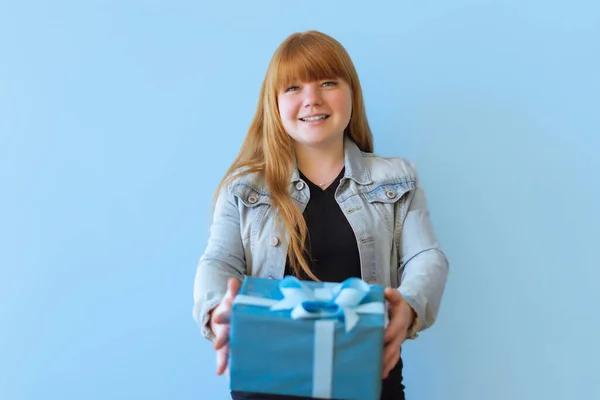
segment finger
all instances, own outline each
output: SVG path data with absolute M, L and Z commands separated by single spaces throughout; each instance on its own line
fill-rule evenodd
M 387 355 L 387 351 L 384 351 L 383 358 L 382 375 L 382 379 L 386 379 L 389 373 L 389 370 L 387 362 L 386 364 Z
M 408 328 L 411 322 L 411 315 L 404 312 L 404 307 L 401 306 L 406 304 L 403 299 L 401 304 L 397 307 L 390 309 L 390 319 L 385 331 L 384 338 L 384 343 L 388 344 L 388 343 L 397 338 L 399 338 L 401 344 L 405 340 Z
M 390 287 L 389 287 L 385 289 L 384 294 L 385 298 L 390 304 L 391 307 L 395 306 L 403 301 L 403 297 L 402 296 L 398 290 Z
M 386 363 L 384 363 L 384 365 L 382 373 L 382 379 L 387 379 L 391 370 L 390 366 Z
M 393 368 L 399 359 L 400 352 L 400 348 L 391 348 L 390 346 L 389 351 L 388 351 L 384 353 L 384 365 L 386 365 L 389 369 Z
M 384 344 L 386 345 L 390 345 L 394 343 L 399 344 L 397 345 L 402 345 L 406 338 L 406 329 L 403 324 L 400 328 L 394 329 L 394 327 L 391 327 L 391 330 L 385 334 L 384 340 Z
M 230 322 L 230 318 L 231 310 L 235 297 L 239 291 L 240 286 L 240 282 L 234 278 L 230 278 L 228 282 L 228 287 L 227 291 L 213 316 L 213 322 L 219 324 L 227 324 Z
M 215 317 L 215 323 L 225 324 L 229 323 L 231 310 L 233 303 L 235 298 L 239 292 L 241 286 L 241 282 L 237 279 L 233 278 L 228 279 L 227 289 L 226 293 L 219 305 L 219 311 Z
M 240 289 L 241 283 L 238 279 L 233 278 L 229 278 L 227 284 L 227 290 L 225 295 L 223 299 L 224 302 L 227 302 L 231 305 L 235 297 L 238 293 Z
M 385 345 L 386 348 L 399 349 L 403 344 L 405 340 L 405 335 L 401 334 L 397 336 L 394 339 L 387 343 Z
M 234 297 L 238 294 L 241 287 L 241 281 L 235 278 L 229 278 L 228 283 L 228 289 L 232 296 Z
M 392 318 L 385 331 L 384 338 L 384 344 L 387 345 L 395 338 L 398 336 L 399 332 L 398 325 L 398 321 L 397 321 L 393 318 Z
M 231 312 L 231 305 L 225 303 L 220 304 L 218 309 L 213 316 L 213 322 L 216 324 L 229 324 L 230 320 Z
M 403 341 L 402 336 L 406 334 L 407 326 L 407 322 L 404 317 L 402 313 L 399 312 L 399 310 L 394 310 L 391 314 L 389 323 L 385 330 L 384 339 L 384 343 L 387 345 L 392 341 L 396 339 Z
M 228 366 L 228 359 L 229 347 L 228 345 L 224 347 L 217 351 L 217 375 L 222 375 Z
M 229 332 L 230 330 L 229 325 L 223 325 L 219 330 L 218 334 L 214 343 L 214 349 L 217 350 L 221 349 L 221 348 L 229 343 Z
M 383 375 L 383 379 L 387 378 L 390 372 L 395 366 L 399 360 L 400 353 L 399 349 L 388 348 L 384 353 Z

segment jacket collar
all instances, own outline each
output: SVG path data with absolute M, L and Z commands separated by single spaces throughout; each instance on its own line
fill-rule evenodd
M 352 139 L 345 135 L 344 140 L 345 166 L 345 171 L 344 178 L 354 180 L 357 184 L 366 185 L 372 183 L 370 175 L 365 163 L 363 155 L 361 151 Z M 296 159 L 294 161 L 291 178 L 291 183 L 295 183 L 300 180 Z
M 345 177 L 354 180 L 357 184 L 366 185 L 372 183 L 371 177 L 367 168 L 363 154 L 354 141 L 347 136 L 345 136 L 344 144 L 345 148 Z

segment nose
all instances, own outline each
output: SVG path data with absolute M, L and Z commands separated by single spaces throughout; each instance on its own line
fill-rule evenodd
M 321 92 L 319 88 L 318 84 L 313 82 L 305 85 L 304 94 L 304 107 L 318 106 L 322 104 L 322 99 Z

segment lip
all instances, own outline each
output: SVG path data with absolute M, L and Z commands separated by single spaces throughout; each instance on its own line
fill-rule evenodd
M 315 113 L 311 114 L 305 115 L 299 118 L 299 120 L 301 120 L 305 118 L 315 117 L 320 116 L 325 116 L 329 117 L 330 115 L 331 114 L 323 113 Z M 305 122 L 311 122 L 309 121 L 302 121 Z
M 300 120 L 298 121 L 303 125 L 301 126 L 312 127 L 316 127 L 322 125 L 327 124 L 328 120 L 328 118 L 323 118 L 325 119 L 319 119 L 314 121 L 310 121 Z

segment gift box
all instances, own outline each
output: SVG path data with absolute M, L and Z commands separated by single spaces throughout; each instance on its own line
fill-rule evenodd
M 381 392 L 384 325 L 386 320 L 383 287 L 369 284 L 357 278 L 351 278 L 341 283 L 330 283 L 302 281 L 290 276 L 280 280 L 246 277 L 234 302 L 230 325 L 230 390 L 331 399 L 358 400 L 378 400 Z

